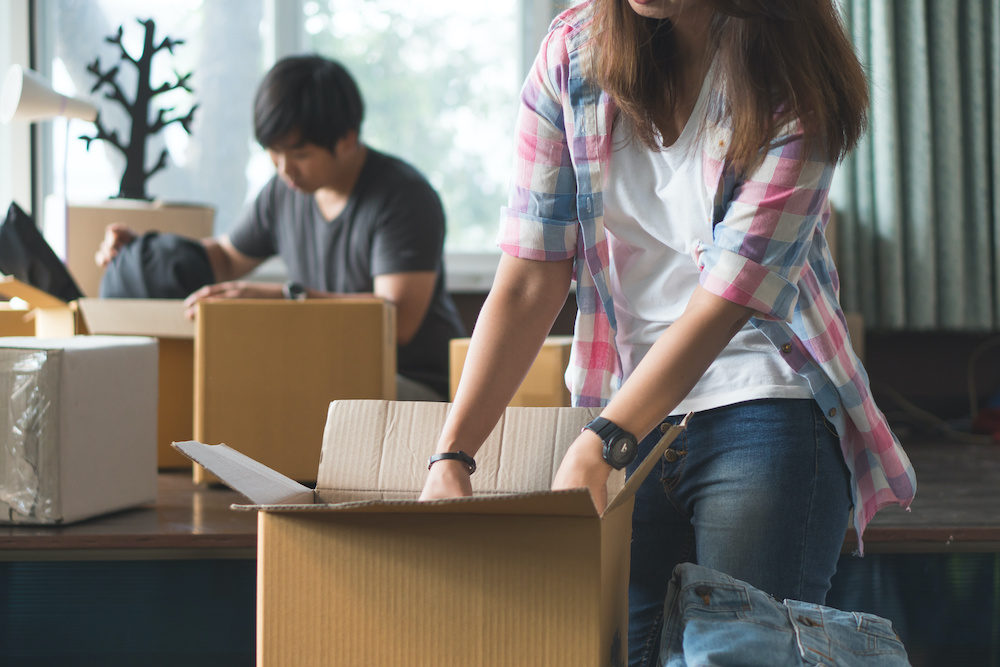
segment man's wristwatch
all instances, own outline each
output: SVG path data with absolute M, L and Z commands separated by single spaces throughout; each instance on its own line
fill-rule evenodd
M 600 437 L 603 443 L 603 458 L 610 466 L 617 470 L 622 469 L 634 460 L 637 454 L 638 444 L 636 437 L 605 418 L 597 417 L 583 428 L 593 431 Z
M 306 289 L 301 283 L 294 281 L 288 281 L 283 285 L 282 290 L 283 295 L 286 300 L 296 300 L 298 301 L 305 300 L 307 296 Z

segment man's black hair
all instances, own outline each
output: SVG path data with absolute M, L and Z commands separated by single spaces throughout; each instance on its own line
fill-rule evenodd
M 337 142 L 351 131 L 359 132 L 364 113 L 364 105 L 357 84 L 346 69 L 338 62 L 315 55 L 288 57 L 277 62 L 265 76 L 257 89 L 254 105 L 254 119 L 256 140 L 265 148 L 275 145 L 297 131 L 301 143 L 311 143 L 334 151 Z

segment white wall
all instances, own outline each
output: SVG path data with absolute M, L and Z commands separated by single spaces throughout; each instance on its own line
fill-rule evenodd
M 30 125 L 22 123 L 8 125 L 0 124 L 0 216 L 5 215 L 10 202 L 15 201 L 26 211 L 31 212 L 30 136 Z M 0 86 L 12 64 L 28 65 L 29 59 L 28 20 L 28 0 L 4 0 L 0 5 Z

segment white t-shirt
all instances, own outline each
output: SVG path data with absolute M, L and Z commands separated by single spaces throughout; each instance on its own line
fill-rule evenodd
M 632 137 L 624 120 L 613 131 L 613 150 L 604 191 L 605 224 L 608 235 L 612 295 L 617 323 L 616 341 L 626 379 L 660 335 L 682 314 L 699 280 L 699 270 L 689 252 L 699 240 L 712 240 L 712 195 L 705 185 L 702 173 L 702 146 L 697 141 L 710 85 L 707 77 L 694 111 L 676 143 L 659 151 L 651 151 Z M 812 398 L 807 380 L 790 369 L 764 334 L 748 323 L 732 340 L 685 399 L 671 413 L 683 414 L 761 398 Z

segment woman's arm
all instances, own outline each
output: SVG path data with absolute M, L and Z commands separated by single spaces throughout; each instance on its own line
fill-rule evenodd
M 493 286 L 482 308 L 474 330 L 453 405 L 438 442 L 437 452 L 463 451 L 473 457 L 491 432 L 528 371 L 566 300 L 572 276 L 572 259 L 549 262 L 521 259 L 505 254 L 501 260 Z M 469 470 L 460 461 L 442 460 L 431 467 L 421 496 L 423 500 L 472 494 Z
M 695 290 L 683 314 L 661 335 L 600 415 L 642 439 L 688 394 L 715 359 L 755 312 L 717 296 L 699 286 Z M 603 459 L 601 441 L 591 430 L 584 430 L 572 444 L 557 472 L 553 482 L 553 489 L 586 487 L 590 489 L 596 506 L 603 509 L 607 498 L 606 483 L 612 469 Z

